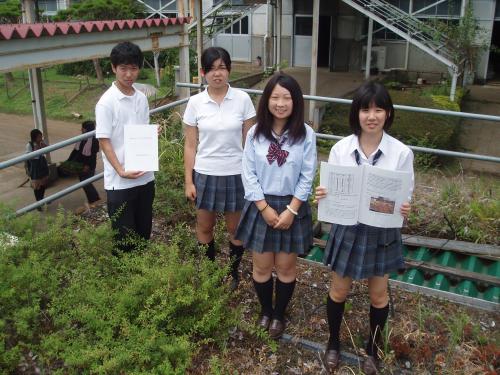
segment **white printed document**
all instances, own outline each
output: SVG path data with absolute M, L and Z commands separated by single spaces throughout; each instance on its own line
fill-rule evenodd
M 350 225 L 361 223 L 377 227 L 388 228 L 403 227 L 403 216 L 399 213 L 402 203 L 408 201 L 411 183 L 411 174 L 407 172 L 385 170 L 375 166 L 367 165 L 352 167 L 333 165 L 322 161 L 320 169 L 320 185 L 327 189 L 327 196 L 319 201 L 318 208 L 318 220 L 337 224 Z
M 158 125 L 128 125 L 124 127 L 124 167 L 126 171 L 142 171 L 146 172 L 159 170 L 158 150 Z

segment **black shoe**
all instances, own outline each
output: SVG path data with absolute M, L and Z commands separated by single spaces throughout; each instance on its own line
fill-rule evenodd
M 337 369 L 338 366 L 340 361 L 340 355 L 339 351 L 331 349 L 327 349 L 325 353 L 324 360 L 325 365 L 328 372 L 330 373 Z
M 285 323 L 281 321 L 278 319 L 274 318 L 271 323 L 269 327 L 269 334 L 271 338 L 275 339 L 279 339 L 283 335 L 285 328 Z

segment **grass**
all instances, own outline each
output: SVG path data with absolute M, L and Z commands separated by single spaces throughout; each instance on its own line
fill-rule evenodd
M 42 69 L 43 87 L 46 113 L 47 117 L 53 119 L 80 122 L 81 120 L 75 117 L 74 113 L 79 113 L 83 119 L 93 119 L 95 106 L 100 97 L 114 80 L 114 76 L 108 74 L 105 79 L 105 87 L 101 86 L 94 77 L 61 75 L 57 73 L 55 67 Z M 0 112 L 22 115 L 32 115 L 31 99 L 27 71 L 12 72 L 16 80 L 7 87 L 4 74 L 0 75 L 0 96 Z M 141 74 L 142 78 L 137 82 L 150 84 L 156 87 L 156 79 L 153 69 L 142 69 Z M 157 92 L 156 99 L 171 95 L 175 88 L 166 86 L 163 81 Z M 233 70 L 230 79 L 236 79 L 247 74 L 244 71 Z M 90 88 L 82 93 L 69 103 L 67 102 L 80 90 L 87 86 L 90 83 Z M 149 100 L 154 101 L 155 97 Z M 149 105 L 153 107 L 153 103 Z
M 500 244 L 500 201 L 498 197 L 500 190 L 500 180 L 495 176 L 460 173 L 451 175 L 438 170 L 417 173 L 414 200 L 409 222 L 409 232 L 427 236 L 454 239 L 479 243 Z

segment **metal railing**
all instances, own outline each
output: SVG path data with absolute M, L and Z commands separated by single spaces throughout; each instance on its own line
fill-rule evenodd
M 0 170 L 44 154 L 92 137 L 95 135 L 95 130 L 91 132 L 85 133 L 33 152 L 24 154 L 9 160 L 0 163 Z M 472 119 L 484 120 L 500 122 L 500 116 L 488 115 L 427 108 L 402 105 L 393 105 L 397 109 L 407 111 Z M 86 185 L 103 178 L 103 172 L 64 189 L 39 201 L 33 203 L 16 211 L 16 215 L 21 215 L 44 205 L 71 193 L 81 188 Z M 500 163 L 500 157 L 437 149 L 415 146 L 408 146 L 413 150 L 418 152 L 490 162 Z M 344 104 L 351 104 L 352 100 L 337 98 L 318 96 L 304 95 L 304 100 L 310 100 Z M 190 98 L 184 98 L 151 110 L 149 114 L 155 114 L 186 103 Z M 344 138 L 341 136 L 317 133 L 317 139 L 338 140 Z M 200 89 L 205 85 L 178 82 L 176 86 L 181 87 Z M 263 90 L 247 89 L 239 89 L 250 94 L 262 95 Z
M 0 163 L 0 170 L 1 170 L 45 154 L 62 148 L 75 143 L 95 136 L 95 130 L 62 141 L 35 151 L 28 153 L 19 156 Z M 104 177 L 104 173 L 102 172 L 92 177 L 68 187 L 51 195 L 17 210 L 15 214 L 18 216 L 41 207 L 73 192 L 83 187 Z M 170 103 L 154 109 L 150 110 L 150 114 L 158 113 L 185 103 L 190 99 L 188 97 L 180 100 Z

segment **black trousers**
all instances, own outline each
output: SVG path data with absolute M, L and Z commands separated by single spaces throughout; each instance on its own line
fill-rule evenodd
M 129 251 L 133 250 L 133 246 L 121 243 L 126 239 L 128 235 L 134 234 L 139 236 L 144 239 L 149 239 L 151 234 L 152 224 L 152 206 L 155 194 L 155 183 L 152 181 L 147 184 L 127 189 L 113 190 L 106 190 L 108 214 L 112 222 L 112 227 L 116 232 L 116 239 L 121 250 L 125 251 Z
M 100 198 L 97 191 L 94 186 L 91 183 L 84 186 L 83 189 L 86 195 L 89 204 L 91 204 L 99 200 Z M 81 172 L 79 175 L 79 181 L 83 181 L 95 175 L 95 170 L 90 170 L 87 172 Z

